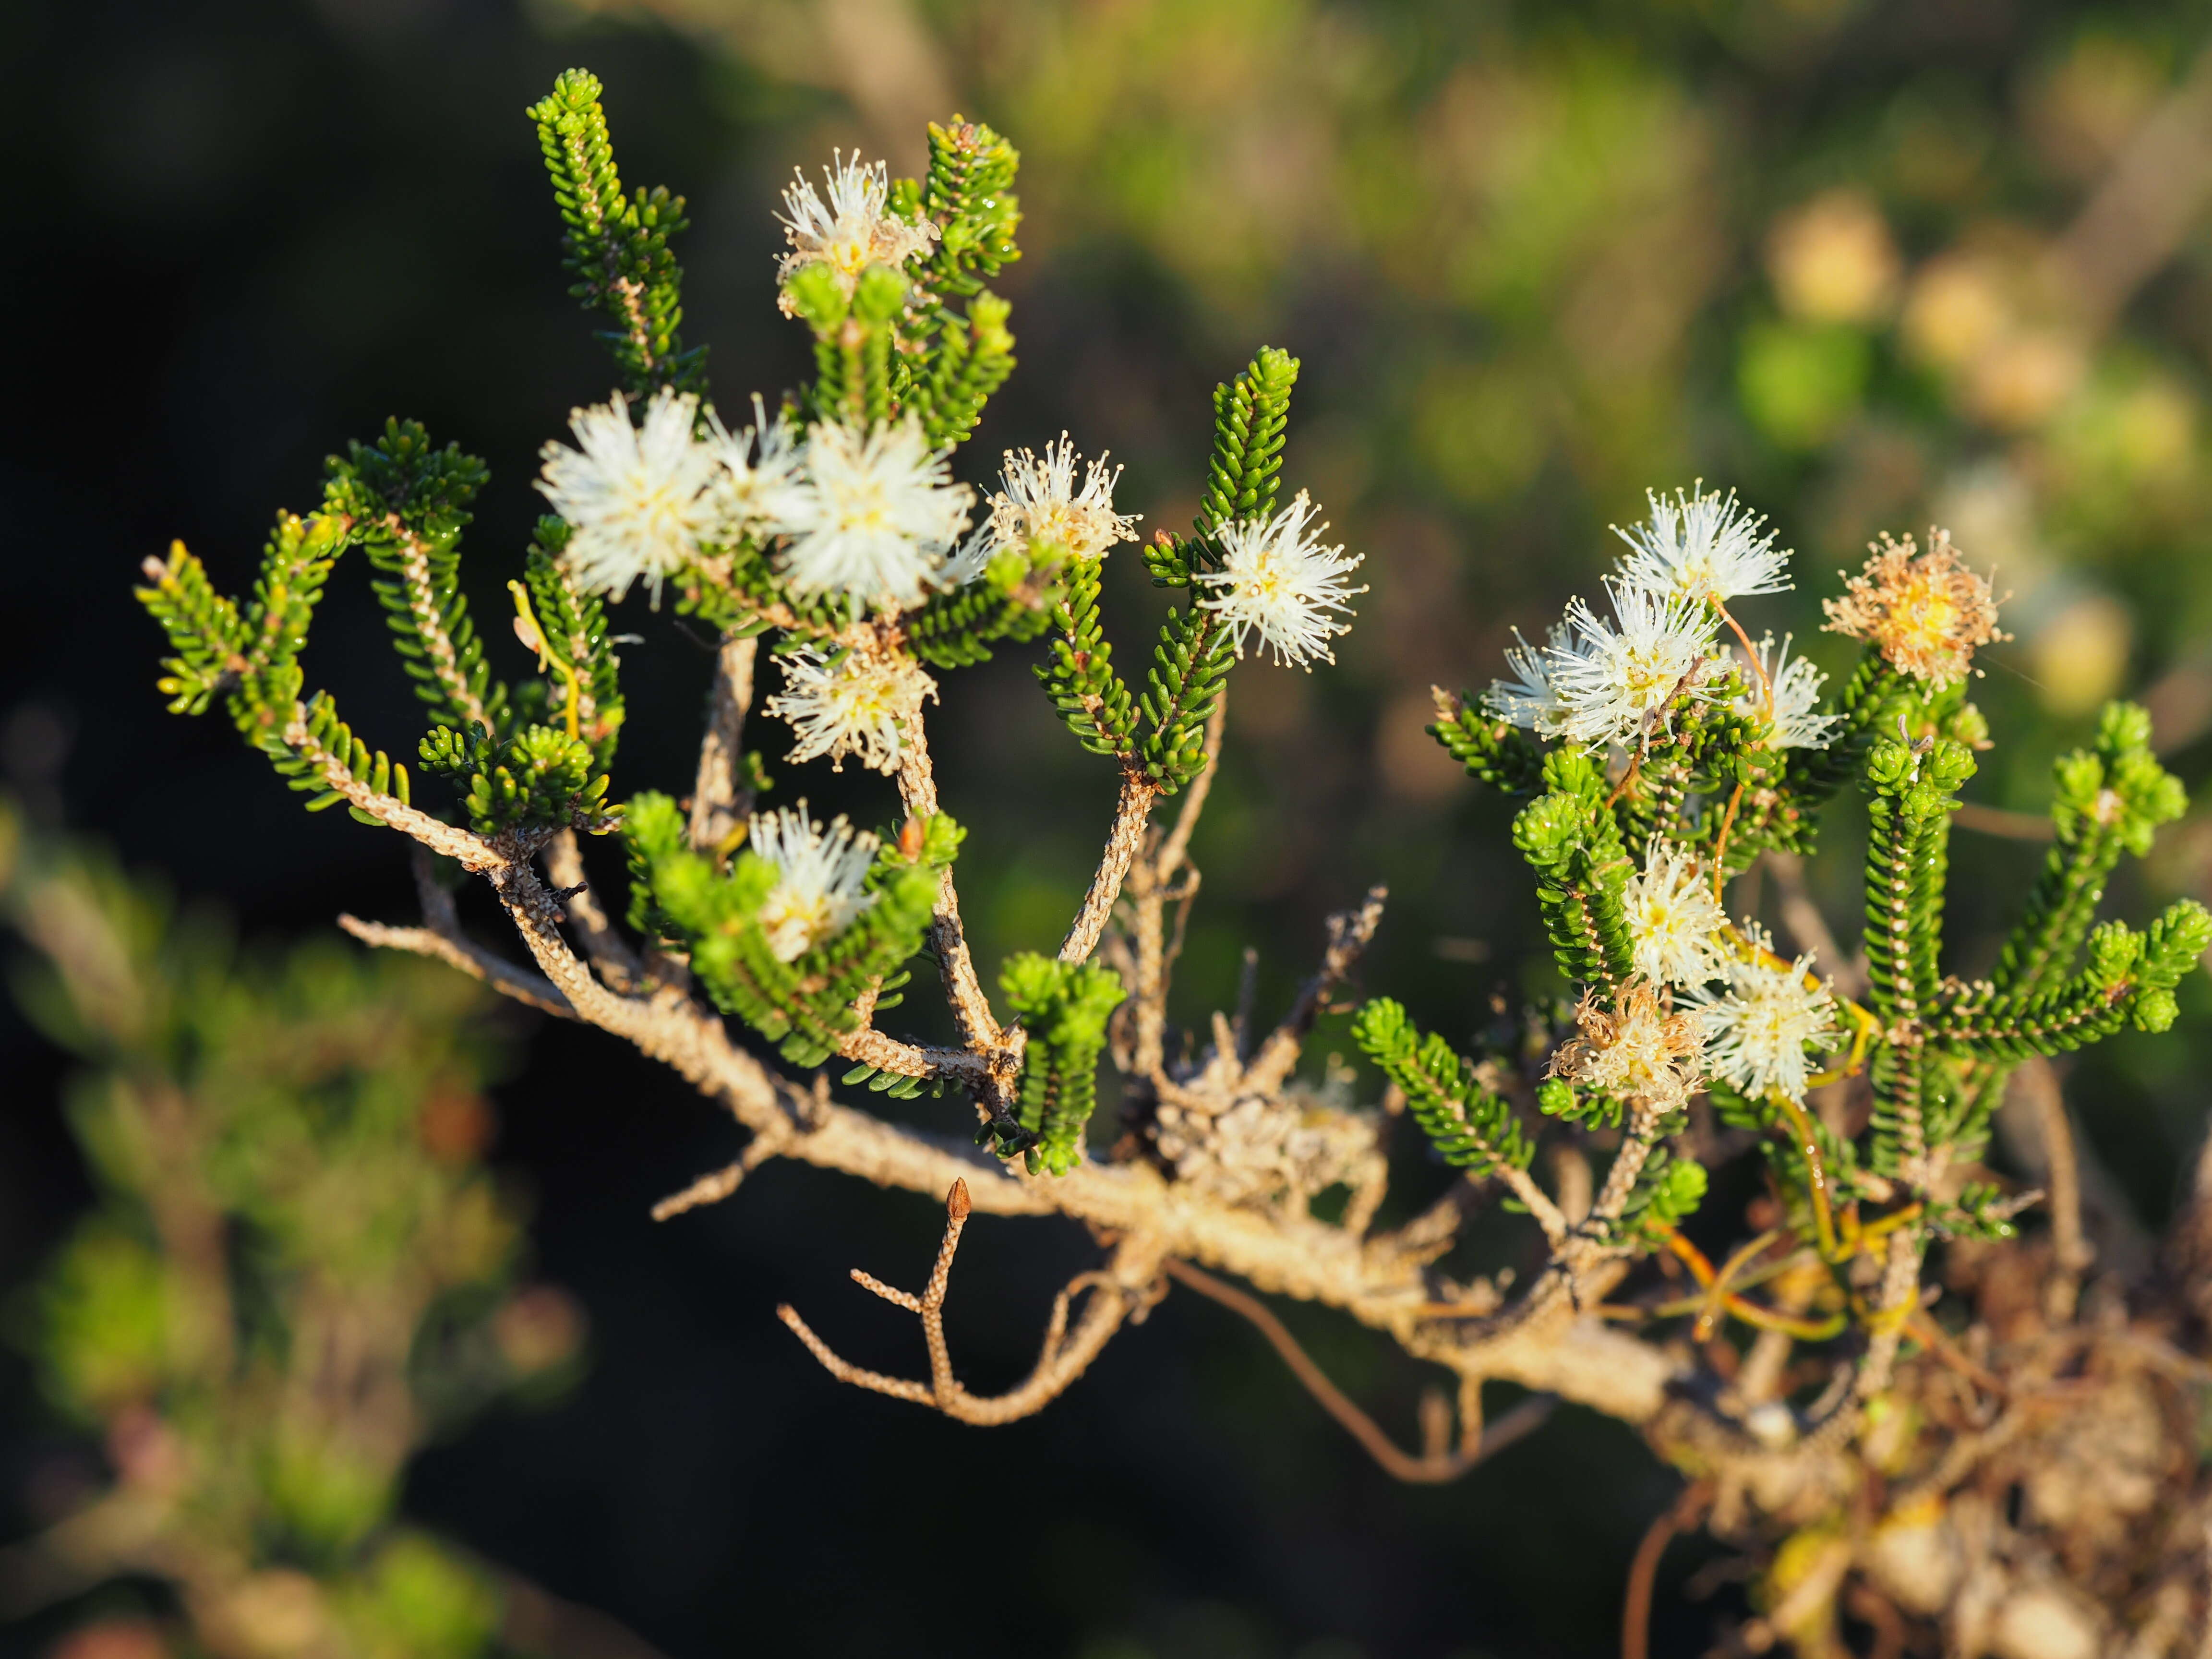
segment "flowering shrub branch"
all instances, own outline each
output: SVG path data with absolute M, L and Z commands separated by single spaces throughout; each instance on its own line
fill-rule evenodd
M 1098 611 L 1102 564 L 1137 528 L 1114 501 L 1120 472 L 1059 441 L 1009 454 L 988 492 L 957 477 L 957 448 L 1013 364 L 1009 307 L 986 286 L 1017 254 L 1016 152 L 987 126 L 933 126 L 927 176 L 902 181 L 855 156 L 786 191 L 781 308 L 811 334 L 814 379 L 733 428 L 708 400 L 702 356 L 680 344 L 679 198 L 620 191 L 595 81 L 572 71 L 536 110 L 582 301 L 607 313 L 623 386 L 544 451 L 545 518 L 513 594 L 535 678 L 495 683 L 453 581 L 459 535 L 483 469 L 405 425 L 333 462 L 321 511 L 280 520 L 253 595 L 233 602 L 179 547 L 140 593 L 172 641 L 164 690 L 180 713 L 225 708 L 292 782 L 489 880 L 535 970 L 466 939 L 446 890 L 426 878 L 422 927 L 348 926 L 625 1038 L 726 1105 L 754 1137 L 739 1159 L 664 1203 L 666 1215 L 727 1196 L 766 1158 L 788 1156 L 951 1201 L 938 1270 L 919 1297 L 860 1280 L 924 1322 L 928 1382 L 859 1371 L 782 1314 L 834 1376 L 975 1422 L 1006 1421 L 1055 1398 L 1171 1279 L 1218 1286 L 1193 1263 L 1346 1312 L 1459 1380 L 1461 1449 L 1382 1462 L 1437 1479 L 1480 1455 L 1482 1386 L 1504 1381 L 1626 1419 L 1713 1498 L 1708 1524 L 1759 1564 L 1764 1641 L 1826 1654 L 1846 1579 L 1900 1615 L 1957 1623 L 1968 1575 L 1916 1589 L 1884 1541 L 1927 1521 L 1922 1504 L 2019 1449 L 1960 1425 L 2017 1407 L 2054 1351 L 2134 1378 L 2191 1366 L 2160 1334 L 2078 1322 L 2072 1299 L 2003 1353 L 1931 1314 L 1924 1270 L 1940 1248 L 1954 1283 L 2035 1249 L 2016 1219 L 2034 1201 L 1979 1161 L 2009 1078 L 2125 1028 L 2164 1030 L 2212 918 L 2185 902 L 2142 931 L 2095 919 L 2111 872 L 2183 807 L 2136 708 L 2111 708 L 2094 747 L 2059 763 L 2052 849 L 1993 975 L 1962 980 L 1943 950 L 1950 829 L 1989 730 L 1967 696 L 1999 602 L 1948 540 L 1881 542 L 1826 615 L 1863 650 L 1840 687 L 1732 609 L 1791 586 L 1791 554 L 1732 494 L 1656 493 L 1596 605 L 1579 599 L 1480 696 L 1437 691 L 1436 738 L 1482 783 L 1522 802 L 1513 829 L 1569 999 L 1534 1007 L 1470 1053 L 1381 998 L 1358 1010 L 1352 1035 L 1390 1086 L 1382 1111 L 1359 1106 L 1352 1073 L 1300 1077 L 1300 1050 L 1381 921 L 1382 894 L 1334 921 L 1320 971 L 1268 1034 L 1245 1008 L 1171 1042 L 1170 982 L 1199 876 L 1189 848 L 1219 759 L 1229 677 L 1247 652 L 1310 669 L 1353 623 L 1358 568 L 1303 490 L 1278 505 L 1297 360 L 1267 348 L 1218 392 L 1200 514 L 1188 535 L 1158 529 L 1139 553 L 1170 608 L 1141 690 L 1122 678 Z M 926 723 L 939 676 L 1043 639 L 1038 679 L 1070 733 L 1120 776 L 1103 853 L 1065 933 L 981 971 L 961 924 L 958 827 L 939 805 Z M 1111 1237 L 1111 1265 L 1062 1294 L 1035 1376 L 995 1400 L 959 1385 L 938 1319 L 969 1212 L 1067 1215 Z M 304 695 L 299 656 L 332 564 L 357 542 L 380 572 L 398 647 L 434 721 L 416 755 L 454 793 L 451 822 L 412 804 L 407 772 Z M 720 632 L 717 673 L 691 800 L 611 789 L 623 702 L 605 608 L 636 589 Z M 1786 951 L 1730 883 L 1764 859 L 1790 879 L 1846 785 L 1869 798 L 1863 970 L 1843 960 L 1801 885 L 1785 885 Z M 743 746 L 763 660 L 780 678 L 758 712 L 792 732 L 788 762 L 854 763 L 895 782 L 899 811 L 877 828 L 756 806 L 767 765 Z M 1544 1265 L 1524 1286 L 1443 1270 L 1468 1213 L 1492 1186 L 1542 1235 Z M 774 1071 L 732 1038 L 726 1013 L 801 1070 L 840 1060 L 843 1087 L 953 1099 L 939 1133 L 891 1123 Z M 2094 1638 L 2110 1627 L 2090 1591 L 2027 1546 L 1979 1559 L 1977 1595 L 2050 1591 Z M 1389 1131 L 1402 1114 L 1459 1176 L 1428 1208 L 1385 1227 Z M 927 952 L 960 1036 L 934 1047 L 883 1030 Z M 1765 1191 L 1748 1239 L 1704 1207 L 1724 1165 L 1755 1152 Z M 585 875 L 577 836 L 621 836 L 630 873 L 624 935 Z M 1092 1137 L 1102 1056 L 1121 1073 L 1121 1140 Z M 2200 1594 L 2161 1566 L 2125 1594 Z M 2058 1400 L 2029 1437 L 2061 1434 L 2085 1406 Z

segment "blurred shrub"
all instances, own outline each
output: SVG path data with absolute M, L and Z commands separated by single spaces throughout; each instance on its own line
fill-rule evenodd
M 481 1161 L 494 1125 L 483 1088 L 501 1059 L 472 988 L 437 966 L 316 942 L 276 955 L 240 950 L 213 918 L 181 912 L 84 848 L 29 833 L 0 805 L 0 913 L 33 951 L 15 977 L 16 1000 L 38 1026 L 83 1063 L 68 1091 L 68 1115 L 99 1195 L 30 1293 L 18 1326 L 57 1409 L 102 1437 L 114 1482 L 105 1494 L 13 1553 L 0 1581 L 15 1611 L 128 1574 L 169 1582 L 190 1628 L 180 1650 L 258 1656 L 299 1652 L 432 1659 L 484 1652 L 501 1620 L 501 1586 L 489 1569 L 395 1520 L 399 1482 L 411 1453 L 507 1390 L 556 1389 L 579 1367 L 583 1327 L 574 1304 L 550 1286 L 519 1288 L 522 1218 Z

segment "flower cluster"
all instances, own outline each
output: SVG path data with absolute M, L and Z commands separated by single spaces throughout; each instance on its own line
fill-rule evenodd
M 838 934 L 878 900 L 863 884 L 879 844 L 874 834 L 855 830 L 842 814 L 825 827 L 811 819 L 803 799 L 795 807 L 754 816 L 750 825 L 750 850 L 775 866 L 777 878 L 757 917 L 777 960 L 790 963 Z
M 825 756 L 839 771 L 846 756 L 857 756 L 864 767 L 889 775 L 897 769 L 905 725 L 919 718 L 922 701 L 936 697 L 936 684 L 910 657 L 865 644 L 831 653 L 808 646 L 779 657 L 785 681 L 781 693 L 765 701 L 764 712 L 790 722 L 799 740 L 787 757 L 794 764 Z
M 1732 492 L 1701 492 L 1694 485 L 1692 491 L 1678 491 L 1672 499 L 1649 492 L 1650 513 L 1645 523 L 1628 531 L 1615 527 L 1615 532 L 1635 550 L 1621 567 L 1621 577 L 1627 584 L 1670 596 L 1722 603 L 1732 598 L 1788 591 L 1794 586 L 1787 574 L 1790 550 L 1778 548 L 1763 517 L 1743 507 Z
M 1990 581 L 1966 567 L 1950 543 L 1948 532 L 1936 528 L 1923 553 L 1910 535 L 1899 539 L 1885 534 L 1869 547 L 1871 556 L 1860 574 L 1848 577 L 1845 595 L 1823 602 L 1827 629 L 1875 644 L 1893 668 L 1940 691 L 1970 673 L 1973 651 L 1980 646 L 2008 638 L 1997 627 L 1997 605 Z
M 1778 1091 L 1794 1101 L 1802 1101 L 1810 1083 L 1808 1053 L 1832 1051 L 1841 1041 L 1835 1019 L 1836 1003 L 1828 982 L 1814 979 L 1811 951 L 1785 963 L 1773 954 L 1771 938 L 1755 923 L 1747 923 L 1742 933 L 1748 951 L 1729 965 L 1727 990 L 1718 993 L 1696 989 L 1691 994 L 1705 1032 L 1705 1059 L 1713 1075 L 1750 1094 Z
M 1064 431 L 1057 443 L 1047 443 L 1042 456 L 1027 448 L 1005 453 L 1001 489 L 990 497 L 990 514 L 963 556 L 974 561 L 977 574 L 999 551 L 1055 546 L 1075 558 L 1102 558 L 1116 544 L 1134 539 L 1138 515 L 1116 514 L 1112 498 L 1122 469 L 1107 466 L 1105 454 L 1085 463 L 1080 488 L 1074 479 L 1079 456 Z
M 800 170 L 783 194 L 787 212 L 780 216 L 791 250 L 779 262 L 779 279 L 786 281 L 799 270 L 816 264 L 828 266 L 846 295 L 853 295 L 862 270 L 874 264 L 897 268 L 930 247 L 939 234 L 933 223 L 910 222 L 889 211 L 889 172 L 885 162 L 864 163 L 857 154 L 848 161 L 841 152 L 833 152 L 835 166 L 824 169 L 826 199 Z M 791 314 L 788 299 L 781 301 L 787 315 Z
M 1740 710 L 1766 727 L 1771 748 L 1825 747 L 1836 721 L 1816 712 L 1825 676 L 1805 659 L 1789 660 L 1787 638 L 1778 653 L 1771 635 L 1753 651 L 1729 653 L 1718 644 L 1728 599 L 1788 591 L 1790 550 L 1778 546 L 1775 533 L 1732 494 L 1694 490 L 1651 495 L 1646 522 L 1616 532 L 1632 550 L 1603 580 L 1611 616 L 1577 598 L 1540 647 L 1519 635 L 1504 654 L 1513 678 L 1494 681 L 1484 702 L 1492 715 L 1551 738 L 1563 738 L 1594 750 L 1616 746 L 1637 750 L 1673 732 L 1674 714 L 1687 703 L 1719 702 L 1724 684 L 1737 678 L 1753 690 L 1734 699 Z
M 570 425 L 580 448 L 550 441 L 543 451 L 544 466 L 538 487 L 573 531 L 562 558 L 581 586 L 619 599 L 641 578 L 650 583 L 656 605 L 663 579 L 695 556 L 702 543 L 718 538 L 723 531 L 727 465 L 735 447 L 726 436 L 720 443 L 698 440 L 699 399 L 664 388 L 647 404 L 642 424 L 633 427 L 623 395 L 616 392 L 607 404 L 573 410 Z
M 1309 527 L 1317 509 L 1303 489 L 1290 505 L 1269 520 L 1237 520 L 1220 530 L 1221 569 L 1197 574 L 1193 579 L 1216 590 L 1196 604 L 1218 613 L 1232 630 L 1240 658 L 1249 635 L 1257 635 L 1259 648 L 1273 652 L 1278 664 L 1310 668 L 1314 660 L 1335 661 L 1328 641 L 1348 632 L 1351 615 L 1348 599 L 1368 590 L 1346 585 L 1346 577 L 1364 562 L 1364 554 L 1347 555 L 1342 545 L 1327 546 L 1319 540 L 1328 524 Z
M 788 539 L 779 562 L 790 588 L 802 596 L 838 595 L 887 608 L 910 608 L 931 591 L 958 585 L 948 571 L 956 544 L 967 526 L 974 498 L 972 489 L 951 479 L 947 452 L 933 450 L 912 415 L 894 424 L 863 428 L 833 421 L 821 421 L 810 428 L 802 465 L 789 484 L 778 492 L 767 514 L 768 528 Z
M 657 599 L 662 580 L 712 548 L 746 541 L 781 543 L 777 562 L 794 594 L 833 595 L 885 608 L 906 608 L 969 575 L 955 567 L 954 547 L 968 524 L 974 492 L 951 479 L 946 453 L 931 449 L 915 419 L 864 429 L 831 420 L 817 422 L 801 437 L 784 418 L 770 421 L 756 399 L 757 424 L 733 434 L 694 397 L 664 389 L 647 405 L 642 424 L 633 428 L 623 397 L 573 413 L 572 428 L 581 448 L 549 443 L 539 486 L 572 531 L 562 562 L 580 586 L 619 599 L 637 579 L 649 581 Z

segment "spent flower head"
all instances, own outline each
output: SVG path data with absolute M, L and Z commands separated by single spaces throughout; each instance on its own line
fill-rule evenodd
M 1762 682 L 1772 687 L 1771 720 L 1768 744 L 1774 749 L 1801 748 L 1826 749 L 1843 716 L 1817 712 L 1826 675 L 1807 659 L 1789 655 L 1793 635 L 1784 635 L 1778 647 L 1771 632 L 1761 638 L 1754 653 L 1737 650 L 1750 687 L 1735 701 L 1735 710 L 1755 721 L 1766 722 L 1769 713 L 1765 695 L 1757 688 Z
M 1776 532 L 1767 528 L 1765 519 L 1742 506 L 1733 492 L 1703 491 L 1697 485 L 1670 498 L 1648 492 L 1650 512 L 1646 521 L 1631 529 L 1614 530 L 1634 550 L 1620 567 L 1623 581 L 1661 594 L 1717 602 L 1741 596 L 1789 591 L 1794 585 L 1787 574 L 1791 551 L 1776 546 Z
M 1750 1096 L 1778 1091 L 1793 1101 L 1802 1101 L 1812 1075 L 1808 1052 L 1826 1052 L 1839 1045 L 1835 1001 L 1827 981 L 1812 980 L 1814 956 L 1810 951 L 1785 964 L 1772 954 L 1771 939 L 1757 923 L 1746 923 L 1742 931 L 1753 952 L 1730 963 L 1728 988 L 1717 993 L 1692 993 L 1705 1033 L 1707 1062 L 1713 1073 Z
M 791 538 L 781 560 L 790 587 L 801 595 L 834 593 L 888 608 L 910 608 L 930 590 L 949 586 L 947 556 L 967 524 L 974 493 L 951 479 L 946 453 L 931 449 L 914 414 L 895 424 L 860 428 L 825 419 L 809 429 L 799 476 L 775 492 L 767 513 L 767 527 Z
M 908 221 L 890 211 L 887 163 L 864 163 L 857 153 L 849 160 L 836 150 L 834 166 L 823 168 L 827 200 L 800 169 L 783 194 L 787 212 L 780 216 L 791 251 L 781 258 L 779 280 L 787 280 L 799 270 L 816 263 L 829 266 L 846 295 L 854 294 L 860 275 L 868 265 L 879 264 L 896 268 L 928 248 L 939 234 L 933 224 Z
M 792 962 L 837 935 L 876 902 L 877 896 L 863 885 L 879 843 L 876 836 L 856 831 L 842 814 L 825 827 L 811 819 L 803 799 L 795 806 L 752 817 L 750 827 L 750 850 L 775 866 L 778 880 L 764 902 L 758 918 L 773 954 L 781 962 Z
M 1622 985 L 1609 1011 L 1587 991 L 1575 1011 L 1579 1036 L 1562 1045 L 1553 1058 L 1549 1073 L 1579 1086 L 1619 1096 L 1662 1113 L 1681 1108 L 1700 1082 L 1703 1029 L 1696 1013 L 1674 1011 L 1669 996 L 1639 977 Z
M 1634 943 L 1634 971 L 1650 981 L 1690 987 L 1720 977 L 1727 969 L 1728 957 L 1722 938 L 1727 920 L 1694 854 L 1656 835 L 1648 847 L 1644 869 L 1628 880 L 1624 888 L 1624 905 Z
M 1041 456 L 1027 448 L 1005 453 L 1001 489 L 990 497 L 991 512 L 983 532 L 989 539 L 991 555 L 1004 548 L 1042 544 L 1056 544 L 1078 558 L 1102 557 L 1117 543 L 1133 539 L 1137 515 L 1115 514 L 1112 496 L 1122 469 L 1108 466 L 1105 454 L 1085 463 L 1082 486 L 1077 487 L 1075 473 L 1079 457 L 1064 431 L 1057 443 L 1048 443 Z
M 1249 634 L 1257 634 L 1260 648 L 1272 651 L 1278 663 L 1310 668 L 1315 659 L 1335 661 L 1328 641 L 1349 631 L 1351 623 L 1329 613 L 1352 616 L 1348 599 L 1369 590 L 1348 586 L 1344 578 L 1363 562 L 1364 555 L 1347 555 L 1342 546 L 1326 546 L 1318 539 L 1327 523 L 1308 528 L 1317 509 L 1304 490 L 1272 520 L 1239 520 L 1223 526 L 1217 536 L 1224 557 L 1220 571 L 1198 573 L 1193 580 L 1215 587 L 1214 596 L 1196 600 L 1200 606 L 1217 611 L 1232 630 L 1240 659 Z
M 867 769 L 890 775 L 897 769 L 905 724 L 918 718 L 923 699 L 936 697 L 936 683 L 911 659 L 898 652 L 854 647 L 830 653 L 811 646 L 778 657 L 784 678 L 783 690 L 763 704 L 766 713 L 790 722 L 799 740 L 787 757 L 795 764 L 826 756 L 839 771 L 847 755 L 856 756 Z
M 700 400 L 664 387 L 647 404 L 641 424 L 633 427 L 624 397 L 617 392 L 608 404 L 572 410 L 571 428 L 580 448 L 550 441 L 541 452 L 544 465 L 537 486 L 573 531 L 560 562 L 580 586 L 620 599 L 636 579 L 649 581 L 656 605 L 663 578 L 696 555 L 702 542 L 717 536 L 722 515 L 716 492 L 724 465 L 720 447 L 696 436 Z
M 1546 647 L 1543 666 L 1549 690 L 1558 703 L 1558 734 L 1593 748 L 1613 743 L 1637 748 L 1657 731 L 1671 731 L 1672 709 L 1679 697 L 1705 696 L 1699 689 L 1712 661 L 1716 620 L 1709 605 L 1681 593 L 1664 593 L 1608 577 L 1606 581 L 1615 617 L 1608 623 L 1579 597 L 1570 603 L 1565 617 L 1567 638 Z
M 1895 538 L 1884 532 L 1859 575 L 1848 577 L 1845 595 L 1823 601 L 1827 630 L 1873 643 L 1896 670 L 1940 690 L 1964 678 L 1972 670 L 1972 653 L 1978 646 L 2009 638 L 1997 628 L 1998 606 L 1990 580 L 1968 568 L 1951 544 L 1948 531 L 1934 527 L 1927 551 L 1920 552 L 1913 538 Z

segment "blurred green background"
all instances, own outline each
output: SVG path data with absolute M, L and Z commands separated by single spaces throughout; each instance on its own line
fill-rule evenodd
M 179 535 L 234 587 L 276 506 L 310 501 L 325 453 L 403 414 L 492 463 L 470 580 L 490 604 L 535 515 L 535 450 L 611 377 L 565 289 L 526 106 L 569 63 L 601 75 L 625 176 L 689 195 L 688 321 L 726 407 L 804 373 L 803 339 L 774 313 L 776 191 L 841 144 L 918 167 L 922 122 L 956 109 L 994 122 L 1024 151 L 1024 259 L 1006 274 L 1022 365 L 958 465 L 981 483 L 1001 447 L 1071 434 L 1127 464 L 1121 505 L 1173 525 L 1194 509 L 1211 388 L 1266 340 L 1305 360 L 1286 469 L 1368 558 L 1371 591 L 1335 672 L 1239 671 L 1224 778 L 1195 849 L 1207 879 L 1181 990 L 1191 1018 L 1231 995 L 1243 948 L 1261 949 L 1262 998 L 1284 994 L 1313 956 L 1322 915 L 1381 878 L 1395 902 L 1366 977 L 1447 1032 L 1486 1022 L 1493 991 L 1545 984 L 1504 821 L 1422 733 L 1431 684 L 1482 685 L 1515 624 L 1534 632 L 1596 580 L 1647 486 L 1733 483 L 1799 549 L 1801 589 L 1748 615 L 1838 666 L 1815 603 L 1874 532 L 1942 524 L 2012 598 L 1978 692 L 2000 739 L 1974 787 L 1984 806 L 2039 810 L 2049 763 L 2117 693 L 2147 698 L 2168 762 L 2196 787 L 2211 769 L 2212 7 L 1984 0 L 1327 4 L 1241 0 L 14 0 L 0 20 L 7 398 L 0 403 L 0 763 L 33 823 L 86 830 L 262 934 L 325 933 L 337 909 L 402 919 L 413 903 L 392 838 L 298 807 L 224 730 L 167 720 L 151 687 L 158 641 L 127 595 L 138 561 Z M 787 1297 L 860 1363 L 908 1369 L 909 1329 L 852 1293 L 845 1267 L 918 1273 L 936 1234 L 929 1206 L 779 1165 L 721 1209 L 655 1228 L 647 1205 L 733 1153 L 734 1131 L 675 1082 L 590 1032 L 536 1028 L 500 1085 L 494 1164 L 531 1218 L 537 1269 L 581 1299 L 591 1372 L 550 1409 L 500 1408 L 412 1464 L 409 1516 L 686 1656 L 738 1652 L 1254 1659 L 1607 1653 L 1630 1548 L 1671 1486 L 1620 1429 L 1570 1419 L 1443 1492 L 1395 1488 L 1308 1401 L 1250 1332 L 1176 1297 L 1045 1418 L 987 1436 L 833 1387 L 770 1316 Z M 1010 654 L 946 681 L 938 726 L 949 807 L 970 826 L 966 908 L 984 960 L 1055 935 L 1081 890 L 1111 793 Z M 2069 1081 L 2090 1139 L 2146 1224 L 2162 1220 L 2202 1126 L 2212 1010 L 2198 980 L 2179 1036 L 2107 1044 Z M 1 1006 L 0 1270 L 27 1284 L 93 1192 L 56 1104 L 70 1061 Z M 954 1338 L 978 1387 L 1024 1370 L 1050 1289 L 1085 1254 L 1073 1231 L 1005 1222 L 973 1234 L 954 1308 Z M 685 786 L 708 650 L 636 605 L 620 792 Z M 102 1467 L 14 1358 L 1 1376 L 0 1498 L 23 1533 Z M 357 588 L 326 606 L 314 665 L 372 742 L 412 728 L 372 600 Z M 2039 856 L 2032 842 L 1987 834 L 1962 843 L 1958 967 L 1979 966 Z M 1333 1372 L 1402 1426 L 1420 1379 L 1355 1332 L 1295 1318 Z M 2123 904 L 2212 890 L 2212 815 L 2173 828 Z M 1715 1606 L 1678 1594 L 1704 1558 L 1669 1555 L 1655 1651 L 1703 1652 Z M 1109 566 L 1109 623 L 1136 650 L 1159 605 L 1133 558 Z M 72 1603 L 10 1627 L 0 1642 L 45 1654 L 88 1613 Z M 822 775 L 785 787 L 873 813 L 872 779 Z M 1846 856 L 1814 872 L 1832 917 L 1848 924 L 1856 886 Z

